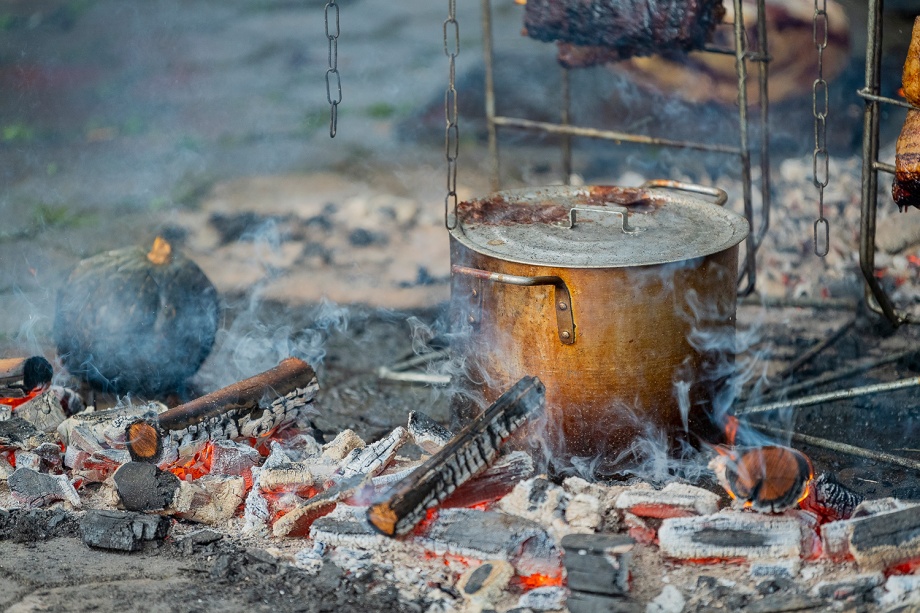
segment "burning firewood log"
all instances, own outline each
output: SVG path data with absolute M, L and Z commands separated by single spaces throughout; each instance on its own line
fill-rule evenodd
M 722 486 L 737 503 L 762 513 L 779 513 L 795 506 L 808 494 L 808 485 L 815 475 L 810 460 L 803 453 L 788 447 L 769 445 L 740 451 L 722 452 L 710 464 Z
M 315 372 L 311 366 L 302 360 L 292 357 L 284 360 L 274 368 L 161 413 L 155 418 L 156 428 L 150 419 L 132 420 L 126 427 L 126 446 L 134 459 L 144 461 L 156 461 L 162 446 L 161 438 L 166 431 L 171 439 L 180 445 L 205 437 L 212 439 L 234 439 L 244 437 L 260 438 L 295 422 L 298 417 L 309 410 L 318 388 Z
M 903 213 L 909 205 L 920 208 L 920 110 L 910 109 L 908 113 L 896 145 L 895 178 L 892 188 L 893 199 Z M 902 76 L 902 88 L 905 98 L 916 107 L 920 107 L 920 16 L 914 22 L 910 45 Z
M 50 384 L 54 373 L 52 365 L 43 356 L 34 356 L 26 358 L 0 358 L 0 397 L 0 404 L 10 404 L 4 400 L 18 400 L 37 388 L 45 387 Z
M 506 392 L 491 406 L 407 478 L 395 485 L 383 501 L 371 506 L 367 513 L 368 520 L 375 529 L 386 536 L 406 535 L 425 517 L 427 510 L 439 504 L 461 485 L 489 466 L 497 456 L 502 444 L 535 413 L 542 411 L 545 401 L 545 386 L 535 377 L 525 377 Z
M 211 350 L 218 326 L 219 308 L 217 291 L 197 265 L 174 251 L 166 241 L 158 237 L 149 253 L 137 247 L 103 253 L 80 262 L 58 293 L 53 332 L 58 352 L 64 364 L 71 373 L 97 387 L 118 393 L 158 394 L 180 388 L 198 369 Z
M 576 45 L 599 46 L 609 50 L 609 59 L 624 59 L 635 56 L 644 56 L 663 53 L 683 53 L 704 47 L 716 25 L 722 21 L 725 11 L 721 0 L 527 0 L 525 7 L 524 26 L 528 36 L 544 42 L 559 41 Z

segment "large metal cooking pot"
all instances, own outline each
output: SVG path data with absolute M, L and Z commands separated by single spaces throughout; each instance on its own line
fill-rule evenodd
M 451 232 L 453 325 L 465 332 L 460 349 L 466 353 L 469 379 L 489 403 L 522 376 L 537 375 L 546 385 L 548 426 L 542 436 L 556 460 L 568 461 L 577 456 L 594 462 L 598 472 L 651 427 L 672 433 L 712 428 L 707 414 L 733 360 L 738 245 L 750 232 L 746 219 L 721 207 L 727 198 L 723 190 L 668 181 L 651 181 L 639 188 L 558 186 L 501 191 L 483 199 L 460 203 Z M 472 404 L 454 403 L 454 423 L 467 422 L 479 409 Z

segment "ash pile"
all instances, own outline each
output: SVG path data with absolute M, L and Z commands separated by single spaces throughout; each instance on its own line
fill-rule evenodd
M 49 386 L 47 375 L 7 413 L 0 426 L 3 467 L 0 505 L 6 509 L 51 510 L 48 519 L 67 517 L 87 547 L 127 552 L 143 551 L 151 542 L 194 543 L 203 534 L 226 538 L 259 551 L 273 564 L 316 577 L 332 568 L 382 594 L 414 610 L 447 611 L 751 610 L 900 610 L 920 599 L 920 575 L 913 574 L 920 557 L 920 505 L 895 499 L 864 500 L 827 474 L 815 476 L 805 455 L 779 446 L 716 449 L 711 467 L 724 492 L 704 478 L 696 485 L 678 479 L 661 487 L 635 479 L 627 483 L 590 482 L 579 477 L 551 478 L 537 473 L 539 461 L 513 436 L 540 418 L 544 402 L 544 386 L 534 377 L 519 381 L 462 431 L 451 432 L 418 410 L 379 441 L 367 442 L 349 429 L 328 437 L 312 426 L 318 382 L 310 365 L 292 357 L 270 370 L 177 407 L 125 403 L 107 410 L 82 409 L 75 391 Z

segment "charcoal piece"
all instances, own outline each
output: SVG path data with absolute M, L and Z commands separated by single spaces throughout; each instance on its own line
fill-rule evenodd
M 817 584 L 812 590 L 812 594 L 824 598 L 832 598 L 836 600 L 843 600 L 850 599 L 863 594 L 867 594 L 875 588 L 883 584 L 885 580 L 885 576 L 880 572 L 864 574 L 846 578 L 842 580 L 822 582 Z
M 497 461 L 490 467 L 471 480 L 459 487 L 446 499 L 442 503 L 441 507 L 470 507 L 486 502 L 490 502 L 501 498 L 513 490 L 516 484 L 532 476 L 535 470 L 533 461 L 528 453 L 521 451 L 513 451 Z
M 352 477 L 344 479 L 330 488 L 299 505 L 276 520 L 272 527 L 272 534 L 277 537 L 290 536 L 306 536 L 315 520 L 331 513 L 339 502 L 352 495 L 365 483 L 365 476 L 357 475 Z
M 839 482 L 833 474 L 824 472 L 809 484 L 808 495 L 800 504 L 802 508 L 812 511 L 829 521 L 833 521 L 850 518 L 859 504 L 864 500 L 863 496 L 847 488 Z
M 385 539 L 380 535 L 363 519 L 363 508 L 340 504 L 331 513 L 315 520 L 312 524 L 309 534 L 314 541 L 326 545 L 365 548 L 385 548 L 387 544 Z
M 222 539 L 223 535 L 211 529 L 201 529 L 187 534 L 179 540 L 183 543 L 189 543 L 195 546 L 205 546 L 216 542 Z
M 18 468 L 9 476 L 7 481 L 12 497 L 18 502 L 26 507 L 36 508 L 48 505 L 58 501 L 66 501 L 77 507 L 81 506 L 79 496 L 65 475 L 50 475 L 27 468 Z
M 114 474 L 113 478 L 120 501 L 128 511 L 149 511 L 166 509 L 172 502 L 175 494 L 179 487 L 179 479 L 173 474 L 162 470 L 149 462 L 131 462 L 123 464 Z
M 510 560 L 522 552 L 526 543 L 532 548 L 545 544 L 547 551 L 551 549 L 551 538 L 542 526 L 534 522 L 504 513 L 469 509 L 442 509 L 423 533 L 414 538 L 429 550 L 438 553 L 448 553 L 481 560 Z
M 797 558 L 801 555 L 803 525 L 793 516 L 771 516 L 749 513 L 723 511 L 715 515 L 665 519 L 658 533 L 660 550 L 665 556 L 683 559 L 774 559 Z
M 342 463 L 341 474 L 347 478 L 357 475 L 374 476 L 383 470 L 395 456 L 400 447 L 409 439 L 409 433 L 403 426 L 399 426 L 387 436 L 363 448 L 352 450 Z
M 860 567 L 876 570 L 882 570 L 908 561 L 920 559 L 920 506 L 912 506 L 901 510 L 868 517 L 853 522 L 849 540 L 849 550 Z
M 409 414 L 407 427 L 409 432 L 413 439 L 414 443 L 429 453 L 435 453 L 447 444 L 453 438 L 454 433 L 442 426 L 426 414 L 419 411 L 411 411 Z
M 99 510 L 92 510 L 87 512 L 80 524 L 83 542 L 91 547 L 124 551 L 136 551 L 141 549 L 144 541 L 164 540 L 169 531 L 170 521 L 167 517 L 130 512 Z
M 815 597 L 797 594 L 776 593 L 765 597 L 759 601 L 751 603 L 744 608 L 745 613 L 783 613 L 787 612 L 827 610 L 827 604 L 823 599 Z
M 34 425 L 20 417 L 14 415 L 8 420 L 0 421 L 0 448 L 6 448 L 21 449 L 27 451 L 31 450 L 45 443 L 54 443 L 53 437 L 38 430 Z
M 545 42 L 560 41 L 577 45 L 600 46 L 610 49 L 612 58 L 623 59 L 635 56 L 684 53 L 703 48 L 710 38 L 716 25 L 722 21 L 725 11 L 721 0 L 528 0 L 525 6 L 524 24 L 527 36 Z
M 572 613 L 643 613 L 647 610 L 645 606 L 627 598 L 600 594 L 596 594 L 572 591 L 566 602 L 567 609 Z
M 626 535 L 570 534 L 562 538 L 561 545 L 565 553 L 564 563 L 568 578 L 568 586 L 570 590 L 612 596 L 625 596 L 628 590 L 629 565 L 635 541 Z
M 30 422 L 39 430 L 46 432 L 54 432 L 57 428 L 67 417 L 59 397 L 54 389 L 49 389 L 16 408 L 16 415 Z

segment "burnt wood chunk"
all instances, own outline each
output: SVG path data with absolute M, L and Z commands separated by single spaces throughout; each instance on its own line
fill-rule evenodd
M 800 557 L 802 549 L 802 527 L 797 518 L 786 516 L 771 516 L 759 514 L 724 511 L 713 515 L 664 519 L 658 533 L 660 550 L 665 556 L 682 559 L 779 559 Z
M 849 539 L 850 552 L 861 568 L 881 570 L 903 563 L 920 559 L 920 506 L 912 506 L 901 510 L 869 517 L 854 522 Z
M 152 515 L 130 512 L 99 510 L 92 510 L 87 512 L 80 524 L 83 542 L 91 547 L 124 551 L 140 551 L 144 541 L 164 540 L 169 530 L 171 520 L 164 516 Z
M 408 421 L 408 430 L 413 439 L 414 443 L 429 453 L 435 453 L 447 444 L 454 436 L 452 432 L 442 426 L 430 417 L 424 413 L 419 411 L 410 411 Z
M 625 596 L 628 591 L 629 564 L 635 541 L 626 535 L 570 534 L 563 537 L 561 544 L 565 554 L 564 564 L 567 572 L 567 584 L 570 590 L 575 591 L 612 596 Z
M 20 393 L 28 392 L 38 387 L 50 384 L 53 376 L 53 368 L 49 361 L 40 355 L 26 358 L 0 358 L 0 396 L 11 396 L 10 389 Z
M 73 486 L 65 475 L 51 475 L 38 472 L 29 468 L 17 468 L 8 478 L 7 482 L 13 499 L 28 508 L 35 508 L 45 506 L 58 501 L 66 501 L 75 507 L 79 507 L 81 503 L 79 496 Z
M 442 502 L 442 507 L 471 507 L 482 503 L 500 499 L 513 490 L 518 483 L 532 476 L 534 472 L 534 463 L 530 455 L 522 451 L 514 451 L 499 459 L 491 466 L 472 479 L 461 486 Z
M 576 45 L 601 46 L 610 50 L 611 59 L 625 59 L 630 57 L 672 53 L 684 53 L 703 48 L 710 38 L 716 25 L 722 21 L 725 11 L 721 0 L 558 0 L 528 0 L 525 6 L 524 27 L 529 37 L 546 42 L 559 41 Z
M 114 473 L 113 478 L 118 496 L 124 507 L 130 511 L 151 511 L 165 509 L 172 503 L 174 496 L 180 485 L 178 477 L 171 473 L 162 470 L 150 463 L 133 461 L 124 464 Z
M 384 535 L 393 536 L 408 534 L 424 517 L 427 511 L 443 501 L 460 486 L 488 467 L 496 458 L 503 443 L 508 438 L 535 413 L 542 411 L 545 403 L 545 387 L 537 377 L 524 377 L 506 392 L 491 406 L 465 428 L 437 453 L 424 463 L 408 477 L 394 486 L 382 501 L 370 507 L 367 516 L 371 524 Z

